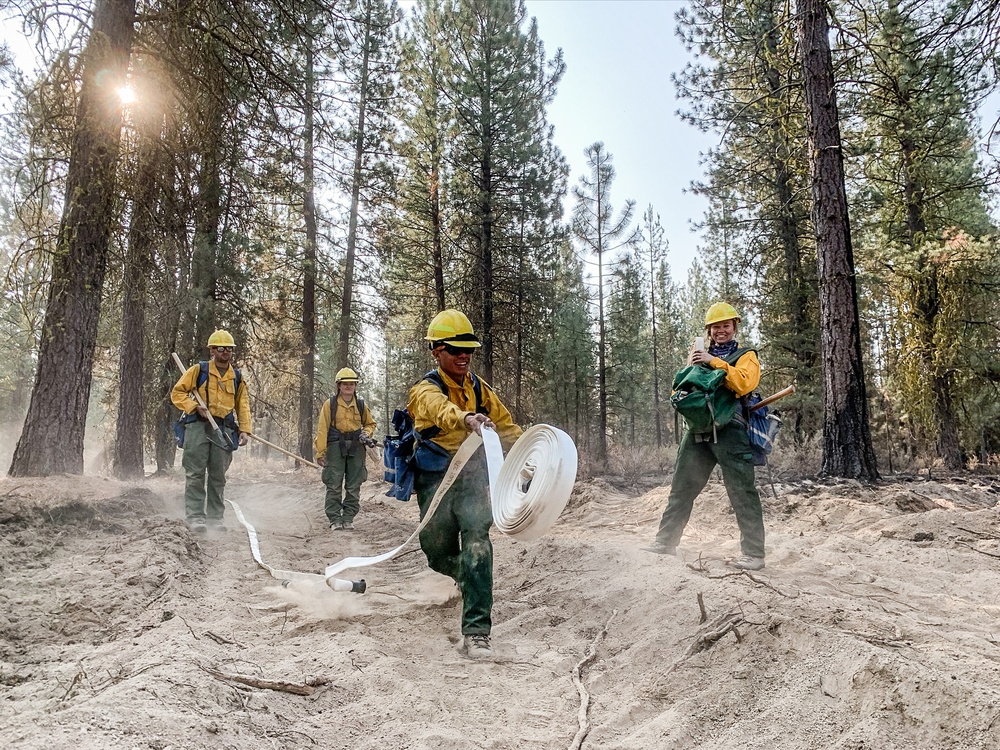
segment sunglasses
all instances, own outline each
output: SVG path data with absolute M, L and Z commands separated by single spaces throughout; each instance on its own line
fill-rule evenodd
M 460 347 L 445 343 L 443 346 L 446 352 L 453 356 L 458 356 L 463 354 L 467 354 L 471 355 L 475 352 L 475 348 L 471 347 Z
M 213 349 L 220 352 L 233 352 L 235 347 L 229 346 L 217 346 Z

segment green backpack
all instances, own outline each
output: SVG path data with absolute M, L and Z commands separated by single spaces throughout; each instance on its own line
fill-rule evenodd
M 734 393 L 723 385 L 727 371 L 700 364 L 686 366 L 675 374 L 670 401 L 677 412 L 684 418 L 689 430 L 698 433 L 716 433 L 716 429 L 727 425 L 736 415 L 740 408 L 740 402 Z M 725 360 L 730 364 L 734 364 L 742 355 L 752 350 L 748 348 L 739 348 Z

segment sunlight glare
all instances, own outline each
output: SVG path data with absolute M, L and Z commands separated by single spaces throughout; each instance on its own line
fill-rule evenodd
M 123 105 L 129 105 L 135 103 L 137 99 L 135 91 L 130 86 L 123 86 L 118 89 L 118 95 L 120 100 Z

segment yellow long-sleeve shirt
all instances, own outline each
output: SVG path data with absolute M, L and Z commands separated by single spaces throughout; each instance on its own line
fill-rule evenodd
M 442 430 L 431 440 L 453 455 L 469 434 L 465 421 L 466 416 L 475 413 L 476 407 L 475 392 L 471 376 L 467 375 L 462 384 L 458 384 L 439 368 L 437 372 L 449 392 L 446 396 L 436 384 L 423 379 L 411 388 L 407 408 L 414 422 L 415 430 L 421 431 L 435 425 Z M 509 449 L 522 433 L 521 429 L 513 420 L 510 413 L 490 386 L 480 378 L 482 398 L 482 403 L 487 415 L 496 425 L 496 430 L 505 450 Z
M 350 403 L 346 402 L 341 395 L 337 395 L 338 400 L 335 427 L 339 432 L 346 433 L 362 430 L 367 438 L 372 438 L 377 426 L 367 405 L 365 407 L 364 421 L 359 412 L 356 397 L 352 398 Z M 317 459 L 325 457 L 327 449 L 331 407 L 330 399 L 326 399 L 321 409 L 314 442 L 315 455 Z
M 240 432 L 252 433 L 252 424 L 248 393 L 245 380 L 241 380 L 239 392 L 235 392 L 235 372 L 232 366 L 228 367 L 224 373 L 220 373 L 214 361 L 210 360 L 208 364 L 208 379 L 198 390 L 202 397 L 207 403 L 210 413 L 219 421 L 235 410 Z M 192 393 L 196 387 L 201 365 L 197 364 L 189 368 L 174 385 L 171 392 L 171 401 L 179 409 L 187 414 L 193 414 L 197 409 L 198 404 Z
M 730 365 L 724 360 L 718 357 L 713 357 L 709 363 L 713 368 L 725 370 L 727 374 L 723 382 L 724 386 L 734 392 L 737 397 L 741 397 L 753 391 L 759 385 L 760 377 L 760 362 L 755 352 L 748 351 L 740 357 L 734 365 Z

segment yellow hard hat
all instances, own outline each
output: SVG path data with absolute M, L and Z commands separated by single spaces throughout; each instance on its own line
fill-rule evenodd
M 741 317 L 735 308 L 730 304 L 723 302 L 719 302 L 710 306 L 706 312 L 704 324 L 707 329 L 714 324 L 729 320 L 741 321 Z
M 223 329 L 219 329 L 212 333 L 208 340 L 207 346 L 209 347 L 226 346 L 235 347 L 235 342 L 231 334 L 227 331 Z
M 433 319 L 429 325 L 425 339 L 433 345 L 437 343 L 450 343 L 470 348 L 476 348 L 481 346 L 479 339 L 475 334 L 471 323 L 465 314 L 455 309 L 447 309 L 438 313 Z
M 345 382 L 359 382 L 359 377 L 355 371 L 348 367 L 344 367 L 337 372 L 336 377 L 336 383 Z

